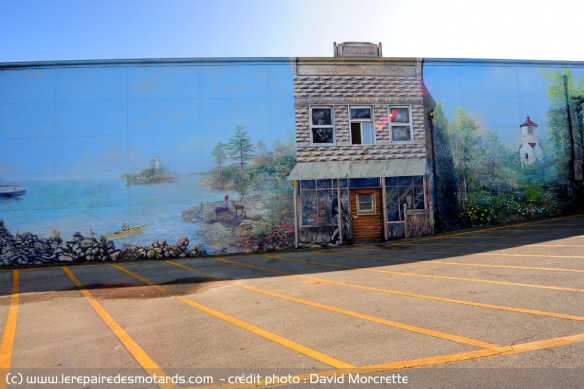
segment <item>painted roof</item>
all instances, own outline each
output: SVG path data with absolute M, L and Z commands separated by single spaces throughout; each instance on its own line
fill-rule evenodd
M 522 124 L 521 123 L 520 128 L 526 126 L 533 126 L 537 127 L 538 126 L 535 122 L 531 121 L 530 116 L 527 116 L 527 120 Z
M 418 176 L 425 175 L 426 165 L 426 158 L 419 159 L 404 159 L 382 160 L 352 161 L 316 162 L 297 163 L 287 179 L 292 180 L 323 179 L 378 177 L 409 176 Z

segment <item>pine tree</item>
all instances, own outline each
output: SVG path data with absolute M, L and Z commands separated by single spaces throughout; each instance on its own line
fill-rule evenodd
M 250 159 L 254 156 L 255 148 L 248 135 L 244 126 L 239 123 L 236 127 L 236 132 L 228 142 L 226 146 L 226 149 L 231 159 L 237 160 L 240 165 L 240 185 L 243 185 L 244 179 L 244 167 Z

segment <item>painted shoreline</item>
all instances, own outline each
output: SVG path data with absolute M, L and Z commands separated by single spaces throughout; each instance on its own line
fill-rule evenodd
M 114 242 L 102 236 L 98 238 L 94 237 L 85 237 L 79 232 L 74 233 L 72 239 L 68 241 L 63 240 L 59 235 L 48 238 L 41 238 L 29 232 L 13 235 L 5 226 L 4 221 L 0 218 L 0 266 L 17 266 L 85 262 L 125 261 L 129 260 L 198 257 L 207 255 L 207 251 L 202 245 L 194 244 L 193 249 L 189 248 L 190 243 L 188 237 L 183 237 L 174 244 L 170 244 L 165 240 L 158 241 L 146 246 L 138 244 L 134 245 L 125 244 L 121 248 L 117 248 Z

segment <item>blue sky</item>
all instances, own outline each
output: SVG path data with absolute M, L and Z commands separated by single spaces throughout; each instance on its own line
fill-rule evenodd
M 572 0 L 541 1 L 509 0 L 472 1 L 460 0 L 259 0 L 0 0 L 0 62 L 100 59 L 222 57 L 328 57 L 333 55 L 332 42 L 355 41 L 382 42 L 384 57 L 465 58 L 584 60 L 584 52 L 581 48 L 581 29 L 584 2 Z
M 332 57 L 333 42 L 356 41 L 382 42 L 384 57 L 548 59 L 584 61 L 584 52 L 578 43 L 583 5 L 575 1 L 536 2 L 492 0 L 488 2 L 401 0 L 233 0 L 98 0 L 0 0 L 0 62 L 156 58 L 253 57 Z M 23 78 L 0 77 L 0 175 L 33 179 L 117 175 L 141 170 L 156 154 L 181 174 L 211 168 L 210 150 L 216 142 L 228 140 L 238 123 L 246 126 L 254 142 L 262 140 L 270 147 L 275 139 L 284 140 L 294 127 L 291 72 L 288 63 L 281 66 L 153 67 L 110 67 L 90 72 L 80 67 L 61 74 L 59 69 L 25 71 Z M 443 101 L 449 120 L 456 105 L 462 105 L 483 129 L 495 130 L 508 147 L 515 147 L 519 126 L 529 114 L 545 132 L 546 82 L 533 69 L 446 67 L 426 70 L 425 79 L 435 99 Z
M 210 170 L 214 166 L 210 151 L 217 142 L 227 143 L 240 123 L 245 126 L 252 141 L 263 141 L 270 149 L 276 140 L 285 141 L 294 129 L 292 74 L 288 60 L 264 62 L 248 61 L 232 63 L 193 62 L 188 65 L 148 65 L 96 67 L 39 68 L 0 71 L 0 175 L 7 179 L 29 179 L 106 177 L 118 177 L 122 173 L 136 173 L 147 166 L 156 155 L 171 169 L 184 174 Z

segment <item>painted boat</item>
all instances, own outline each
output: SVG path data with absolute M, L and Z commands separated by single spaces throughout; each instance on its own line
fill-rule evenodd
M 26 187 L 22 186 L 14 185 L 0 185 L 0 197 L 12 197 L 23 196 L 26 192 Z
M 122 230 L 114 233 L 106 234 L 105 237 L 109 239 L 115 239 L 130 236 L 128 235 L 133 235 L 141 233 L 145 228 L 147 226 L 139 226 L 141 227 L 136 227 L 130 228 L 127 230 Z

